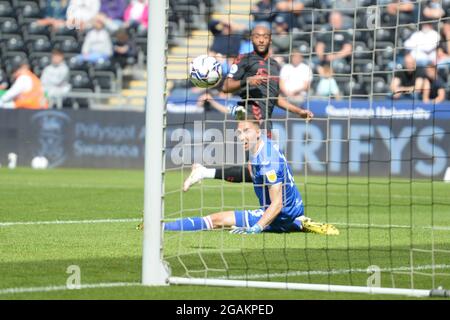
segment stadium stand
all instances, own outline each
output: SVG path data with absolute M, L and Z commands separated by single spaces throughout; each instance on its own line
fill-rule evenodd
M 288 62 L 289 50 L 296 48 L 304 55 L 304 61 L 310 64 L 316 72 L 311 88 L 315 88 L 319 77 L 315 60 L 316 54 L 315 49 L 320 35 L 327 32 L 330 13 L 338 9 L 343 15 L 343 27 L 352 37 L 353 51 L 347 62 L 333 64 L 333 73 L 343 96 L 385 98 L 390 94 L 389 89 L 393 71 L 402 67 L 403 47 L 406 40 L 419 30 L 429 1 L 425 1 L 421 6 L 414 2 L 414 13 L 398 15 L 401 23 L 392 25 L 391 1 L 364 0 L 352 1 L 361 6 L 380 5 L 380 28 L 367 28 L 370 13 L 366 8 L 356 9 L 344 6 L 348 1 L 325 1 L 303 0 L 303 10 L 294 13 L 274 10 L 267 18 L 262 17 L 257 6 L 248 12 L 252 4 L 265 7 L 264 1 L 241 0 L 232 2 L 205 0 L 169 0 L 168 21 L 168 77 L 170 87 L 181 88 L 191 86 L 186 79 L 186 69 L 191 58 L 208 50 L 214 37 L 208 29 L 208 22 L 226 16 L 236 33 L 243 34 L 251 27 L 248 16 L 272 22 L 275 26 L 277 15 L 289 20 L 291 46 L 276 52 L 281 61 Z M 116 108 L 125 107 L 142 109 L 144 104 L 146 75 L 143 71 L 147 54 L 147 29 L 133 23 L 124 30 L 136 49 L 131 58 L 104 60 L 94 63 L 81 63 L 73 58 L 80 54 L 82 45 L 88 30 L 78 30 L 65 27 L 55 28 L 37 22 L 45 16 L 47 1 L 0 0 L 0 74 L 4 83 L 11 83 L 11 66 L 23 60 L 30 60 L 34 72 L 39 75 L 43 68 L 49 64 L 51 51 L 56 48 L 64 52 L 71 74 L 71 83 L 73 88 L 67 97 L 78 101 L 81 92 L 85 94 L 84 99 L 90 101 L 87 105 L 94 108 Z M 449 38 L 444 29 L 434 23 L 434 30 L 440 31 L 443 54 L 449 55 L 447 42 Z M 442 0 L 442 24 L 447 24 L 450 11 L 450 0 Z M 438 67 L 439 75 L 446 83 L 450 83 L 448 66 Z M 114 44 L 118 42 L 117 32 L 110 35 Z M 228 15 L 230 11 L 237 14 Z M 446 96 L 450 97 L 449 89 Z

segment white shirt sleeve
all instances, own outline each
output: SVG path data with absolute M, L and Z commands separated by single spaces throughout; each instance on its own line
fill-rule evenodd
M 100 9 L 100 0 L 71 0 L 67 10 L 67 19 L 74 19 L 85 22 L 91 20 L 96 16 Z
M 289 71 L 288 69 L 290 65 L 287 64 L 285 65 L 281 68 L 280 74 L 280 78 L 284 80 L 288 77 L 288 73 Z
M 310 68 L 307 64 L 307 68 L 308 78 L 309 82 L 312 82 L 313 78 L 313 73 L 311 67 Z
M 8 91 L 1 97 L 1 101 L 4 102 L 8 102 L 13 100 L 19 95 L 24 92 L 28 91 L 32 89 L 32 80 L 29 76 L 23 75 L 17 78 L 17 79 Z
M 418 40 L 417 40 L 419 36 L 417 32 L 416 32 L 412 34 L 404 43 L 405 48 L 410 50 L 415 49 L 416 45 L 417 47 Z

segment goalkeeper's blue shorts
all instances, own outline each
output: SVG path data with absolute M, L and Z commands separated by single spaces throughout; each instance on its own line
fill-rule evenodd
M 281 212 L 269 226 L 264 229 L 265 232 L 288 232 L 301 231 L 302 228 L 300 220 L 295 219 L 303 214 L 296 216 L 284 214 Z M 238 210 L 234 211 L 236 224 L 237 227 L 251 227 L 259 221 L 264 212 L 264 209 L 257 209 L 255 210 Z

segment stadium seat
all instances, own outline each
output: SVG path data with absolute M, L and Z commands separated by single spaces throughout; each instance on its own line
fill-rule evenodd
M 352 97 L 360 95 L 365 95 L 367 94 L 363 85 L 358 81 L 355 78 L 351 77 L 348 82 L 342 82 L 341 84 L 342 88 L 339 89 L 341 89 L 344 96 L 352 96 Z
M 15 17 L 15 14 L 13 8 L 9 2 L 5 1 L 1 1 L 0 4 L 0 17 Z
M 304 41 L 308 43 L 311 43 L 311 32 L 304 32 L 303 30 L 299 31 L 298 32 L 296 28 L 296 30 L 294 30 L 292 34 L 293 42 L 298 41 Z
M 367 48 L 368 47 L 370 49 L 374 48 L 373 47 L 374 31 L 372 30 L 356 30 L 355 29 L 354 34 L 355 41 L 360 42 L 364 42 Z
M 70 83 L 72 86 L 72 90 L 75 91 L 80 91 L 84 92 L 88 91 L 93 92 L 94 90 L 94 85 L 87 72 L 79 71 L 71 71 L 70 79 Z
M 51 64 L 51 55 L 47 55 L 43 56 L 34 58 L 31 62 L 32 64 L 37 66 L 41 69 L 43 69 L 47 66 Z
M 450 15 L 450 0 L 442 0 L 442 4 L 443 8 L 446 13 L 446 15 L 444 16 L 449 17 Z
M 305 9 L 307 10 L 303 10 L 301 15 L 300 16 L 300 21 L 302 26 L 309 25 L 315 24 L 316 26 L 322 24 L 326 21 L 325 12 L 315 10 L 311 10 Z
M 398 52 L 394 51 L 393 48 L 389 47 L 385 49 L 380 49 L 375 51 L 375 59 L 376 63 L 380 70 L 388 71 L 393 69 L 394 61 L 395 57 L 397 61 L 401 61 L 398 55 Z M 398 56 L 394 56 L 395 53 Z
M 8 86 L 9 80 L 8 82 L 8 78 L 6 72 L 4 70 L 0 69 L 0 86 Z
M 57 48 L 63 52 L 67 54 L 79 54 L 81 51 L 81 45 L 75 38 L 67 36 L 68 37 L 60 37 L 59 40 L 55 40 L 53 44 L 54 47 Z
M 145 57 L 146 55 L 147 57 L 147 39 L 141 38 L 137 38 L 136 41 L 136 45 L 139 51 L 143 53 Z
M 179 15 L 183 16 L 186 22 L 189 23 L 196 23 L 195 18 L 200 16 L 199 15 L 199 10 L 197 9 L 199 8 L 194 5 L 188 4 L 183 4 L 177 3 L 176 6 L 176 10 Z
M 4 48 L 7 53 L 15 52 L 20 51 L 20 52 L 24 52 L 26 51 L 25 44 L 21 36 L 14 35 L 6 39 Z
M 115 90 L 115 85 L 116 81 L 114 73 L 110 72 L 98 71 L 94 71 L 93 80 L 94 85 L 101 91 L 110 92 L 116 91 Z
M 394 29 L 386 28 L 379 28 L 381 29 L 376 29 L 375 34 L 375 40 L 378 42 L 382 41 L 387 42 L 393 42 L 395 39 L 395 31 Z
M 96 71 L 107 71 L 116 72 L 117 68 L 117 67 L 114 62 L 110 59 L 101 59 L 94 63 L 93 65 L 93 69 Z
M 23 18 L 28 19 L 34 19 L 41 18 L 41 10 L 39 6 L 36 2 L 27 2 L 23 4 L 21 12 Z
M 376 12 L 374 8 L 368 8 L 367 6 L 363 6 L 356 9 L 356 29 L 366 30 L 369 29 L 375 28 L 376 21 L 375 18 L 375 14 Z
M 24 62 L 28 61 L 26 53 L 22 52 L 16 52 L 12 54 L 8 53 L 4 58 L 4 64 L 6 72 L 9 78 L 10 77 L 11 77 L 12 72 L 15 67 Z
M 352 77 L 349 75 L 334 75 L 334 79 L 335 79 L 341 92 L 343 92 L 344 87 L 351 81 Z
M 386 94 L 390 93 L 390 89 L 389 86 L 383 78 L 379 77 L 373 77 L 373 79 L 370 77 L 366 78 L 365 78 L 364 82 L 365 88 L 368 94 Z
M 311 49 L 309 43 L 304 41 L 300 41 L 298 42 L 294 42 L 296 43 L 292 45 L 294 46 L 303 54 L 309 54 L 311 53 Z
M 82 61 L 79 61 L 76 56 L 72 56 L 66 60 L 66 62 L 68 66 L 71 71 L 79 71 L 86 72 L 86 74 L 89 70 L 89 65 L 86 63 Z
M 377 4 L 377 0 L 357 0 L 357 6 L 360 7 L 367 7 L 372 5 L 376 5 Z
M 51 42 L 48 40 L 46 36 L 40 36 L 39 38 L 30 40 L 28 44 L 28 52 L 33 53 L 51 52 L 52 48 Z
M 393 50 L 395 46 L 394 43 L 387 41 L 376 41 L 376 49 L 388 50 L 391 51 Z
M 343 60 L 338 60 L 333 62 L 333 70 L 335 74 L 345 74 L 350 73 L 351 69 L 351 67 L 349 63 Z
M 355 96 L 358 95 L 367 95 L 367 93 L 363 85 L 359 82 L 354 79 L 349 83 L 348 88 L 349 86 L 349 95 Z M 350 90 L 351 87 L 351 92 Z
M 53 36 L 52 40 L 55 41 L 59 39 L 67 37 L 71 37 L 75 40 L 78 36 L 77 31 L 74 29 L 70 29 L 66 27 L 61 27 L 63 28 L 58 28 L 53 32 Z
M 46 36 L 48 39 L 50 36 L 50 30 L 48 26 L 44 26 L 40 25 L 35 22 L 28 24 L 24 29 L 24 33 L 28 36 L 26 37 L 37 36 Z
M 370 74 L 373 70 L 373 63 L 372 59 L 354 59 L 354 63 L 353 61 L 354 66 L 353 69 L 354 73 L 368 73 Z
M 3 39 L 7 37 L 7 35 L 19 35 L 21 34 L 17 22 L 13 19 L 8 19 L 1 22 L 0 23 L 0 38 L 4 38 Z

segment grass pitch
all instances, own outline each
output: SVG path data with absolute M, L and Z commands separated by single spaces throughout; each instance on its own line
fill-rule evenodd
M 165 255 L 174 276 L 181 276 L 335 284 L 365 286 L 368 278 L 367 267 L 374 265 L 381 269 L 381 286 L 429 289 L 441 286 L 450 289 L 450 184 L 425 180 L 414 181 L 386 179 L 305 177 L 297 176 L 296 181 L 305 202 L 307 215 L 316 220 L 335 223 L 342 233 L 335 238 L 303 233 L 247 235 L 231 235 L 225 230 L 189 233 L 165 232 Z M 44 171 L 25 169 L 10 170 L 1 168 L 0 174 L 0 299 L 265 299 L 396 299 L 408 297 L 256 289 L 177 286 L 150 288 L 139 286 L 141 275 L 142 233 L 134 229 L 142 216 L 144 179 L 142 171 L 56 169 Z M 184 175 L 180 172 L 167 172 L 166 177 L 165 213 L 167 219 L 208 214 L 216 211 L 257 207 L 257 200 L 250 185 L 229 183 L 218 181 L 206 181 L 184 194 L 180 192 Z M 68 278 L 67 268 L 72 265 L 80 266 L 81 284 L 91 286 L 80 290 L 66 290 L 65 286 Z M 115 287 L 118 282 L 127 286 Z

